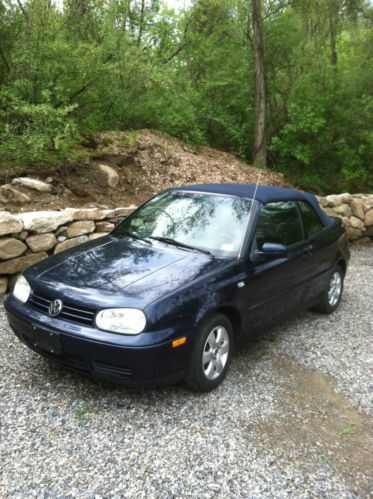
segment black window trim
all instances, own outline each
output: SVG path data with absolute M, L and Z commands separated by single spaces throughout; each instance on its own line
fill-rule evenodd
M 324 223 L 317 212 L 314 208 L 311 203 L 310 203 L 306 200 L 297 200 L 296 202 L 298 207 L 299 215 L 300 213 L 302 227 L 303 231 L 303 237 L 305 241 L 309 241 L 319 236 L 321 232 L 325 230 L 326 227 Z M 322 227 L 321 230 L 311 236 L 307 238 L 303 216 L 300 205 L 300 203 L 303 203 L 308 205 L 315 214 L 317 217 Z

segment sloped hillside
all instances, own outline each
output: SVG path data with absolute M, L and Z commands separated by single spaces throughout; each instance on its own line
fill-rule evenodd
M 109 208 L 133 204 L 137 204 L 157 192 L 171 186 L 211 182 L 222 182 L 257 183 L 260 171 L 239 160 L 236 156 L 209 148 L 193 149 L 175 138 L 153 130 L 144 130 L 136 132 L 102 132 L 86 139 L 84 145 L 78 150 L 69 164 L 47 169 L 30 167 L 23 171 L 9 171 L 0 178 L 0 209 L 11 211 L 27 211 L 39 209 L 55 209 L 67 207 L 103 205 Z M 260 183 L 270 185 L 288 185 L 281 174 L 263 170 L 260 176 Z M 18 177 L 33 177 L 49 184 L 51 188 L 38 191 L 17 180 Z

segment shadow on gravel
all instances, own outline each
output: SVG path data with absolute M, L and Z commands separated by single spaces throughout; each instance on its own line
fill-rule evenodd
M 318 459 L 339 471 L 358 494 L 368 498 L 369 490 L 369 468 L 372 464 L 371 420 L 369 416 L 352 407 L 349 401 L 334 391 L 332 379 L 316 371 L 307 369 L 287 357 L 274 357 L 271 361 L 271 373 L 278 380 L 279 392 L 273 416 L 265 421 L 248 425 L 251 435 L 255 434 L 259 442 L 265 442 L 267 447 L 285 449 L 289 453 L 294 453 L 300 461 L 305 462 L 311 458 Z

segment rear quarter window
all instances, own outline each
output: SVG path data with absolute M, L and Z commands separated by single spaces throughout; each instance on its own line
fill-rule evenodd
M 319 233 L 324 227 L 324 225 L 320 219 L 318 215 L 314 209 L 309 203 L 305 202 L 299 202 L 299 205 L 303 221 L 305 236 L 307 239 Z

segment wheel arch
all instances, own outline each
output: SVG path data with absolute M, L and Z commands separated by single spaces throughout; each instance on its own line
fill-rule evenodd
M 344 277 L 345 276 L 347 269 L 347 265 L 346 261 L 342 258 L 339 258 L 336 263 L 336 266 L 340 266 L 342 269 Z
M 205 316 L 204 321 L 209 319 L 212 316 L 216 314 L 221 314 L 225 316 L 229 320 L 232 325 L 235 341 L 239 336 L 241 331 L 242 319 L 240 314 L 238 310 L 234 306 L 230 305 L 222 305 L 211 311 Z

